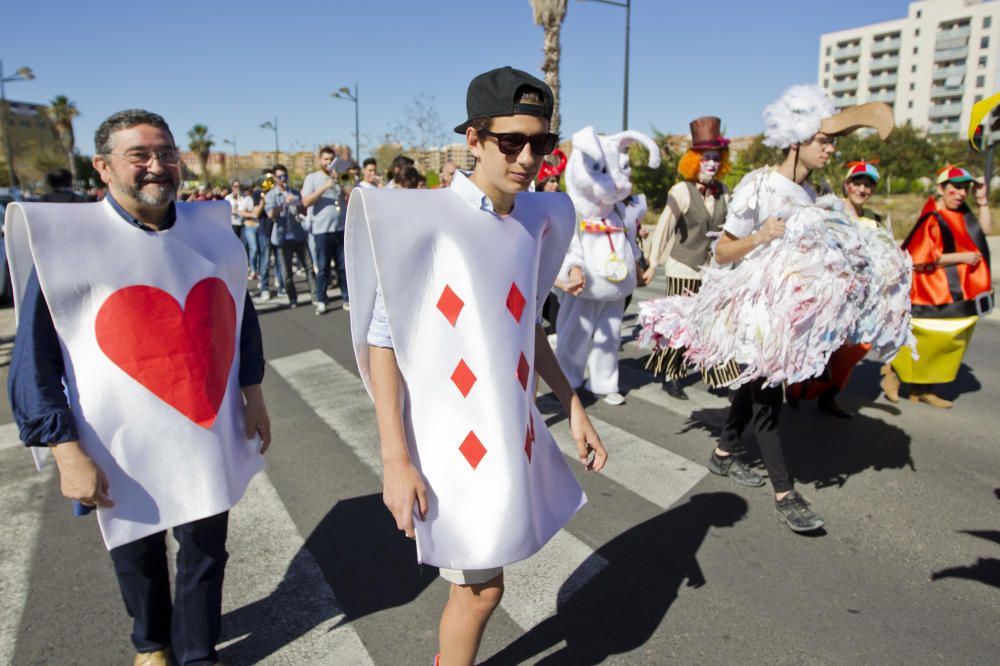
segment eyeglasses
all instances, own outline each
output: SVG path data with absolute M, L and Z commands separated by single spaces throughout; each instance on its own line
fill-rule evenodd
M 180 153 L 175 149 L 153 150 L 135 150 L 129 151 L 123 154 L 111 153 L 107 155 L 113 155 L 121 158 L 136 166 L 149 166 L 155 157 L 162 165 L 177 165 L 180 159 Z
M 519 154 L 526 144 L 530 144 L 532 152 L 536 155 L 548 155 L 554 150 L 558 141 L 558 135 L 551 133 L 541 134 L 528 136 L 522 133 L 497 133 L 483 129 L 476 132 L 480 136 L 491 136 L 497 139 L 498 147 L 501 153 L 510 156 Z

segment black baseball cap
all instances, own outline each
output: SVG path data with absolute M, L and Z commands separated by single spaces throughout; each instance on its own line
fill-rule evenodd
M 554 105 L 552 92 L 548 85 L 539 79 L 523 71 L 506 66 L 477 75 L 469 84 L 466 101 L 468 120 L 454 128 L 455 133 L 464 134 L 474 119 L 521 114 L 538 116 L 551 120 Z M 521 104 L 517 101 L 527 89 L 536 91 L 542 96 L 543 104 Z

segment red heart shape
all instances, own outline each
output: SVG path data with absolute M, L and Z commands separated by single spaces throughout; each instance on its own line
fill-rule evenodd
M 145 285 L 130 286 L 117 290 L 103 302 L 96 317 L 95 331 L 99 347 L 111 361 L 155 395 L 198 425 L 207 429 L 213 425 L 226 390 L 231 366 L 234 357 L 236 313 L 233 298 L 222 279 L 211 277 L 196 283 L 187 294 L 183 310 L 177 300 L 161 289 Z

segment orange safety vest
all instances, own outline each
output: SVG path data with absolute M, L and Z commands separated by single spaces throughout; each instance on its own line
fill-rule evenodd
M 965 205 L 958 211 L 938 208 L 932 197 L 925 206 L 915 226 L 901 246 L 912 256 L 914 271 L 911 291 L 912 313 L 914 317 L 950 318 L 977 315 L 975 298 L 991 292 L 990 256 L 985 237 L 974 214 Z M 976 266 L 961 264 L 942 267 L 932 266 L 944 254 L 967 251 L 978 252 L 983 258 Z

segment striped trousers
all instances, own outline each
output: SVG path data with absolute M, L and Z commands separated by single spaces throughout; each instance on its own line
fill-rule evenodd
M 680 380 L 687 376 L 688 368 L 683 356 L 686 349 L 682 348 L 676 349 L 666 348 L 651 355 L 646 365 L 647 369 L 651 369 L 655 375 L 663 375 L 666 380 Z M 702 372 L 703 379 L 708 386 L 714 388 L 725 386 L 735 380 L 740 374 L 739 368 L 735 361 L 730 361 L 723 365 L 707 369 Z M 667 283 L 666 296 L 678 296 L 689 292 L 696 293 L 701 287 L 701 279 L 678 278 L 666 276 Z

